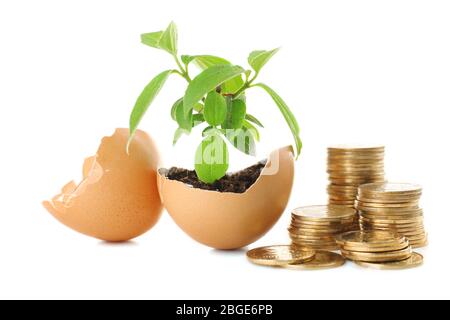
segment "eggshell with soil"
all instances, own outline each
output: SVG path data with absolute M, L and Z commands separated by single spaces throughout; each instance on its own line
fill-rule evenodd
M 272 152 L 257 181 L 245 193 L 234 193 L 211 191 L 194 188 L 184 183 L 166 178 L 167 170 L 161 168 L 158 172 L 158 187 L 165 208 L 179 227 L 193 239 L 207 246 L 218 249 L 235 249 L 244 247 L 254 242 L 260 238 L 274 226 L 286 208 L 292 188 L 294 175 L 294 160 L 293 149 L 289 146 Z
M 157 187 L 157 176 L 156 172 L 159 160 L 157 149 L 151 138 L 144 132 L 138 130 L 130 146 L 128 155 L 126 148 L 129 133 L 128 129 L 117 129 L 112 136 L 103 138 L 96 155 L 85 160 L 83 166 L 83 180 L 79 185 L 72 181 L 63 187 L 61 192 L 51 200 L 43 202 L 44 207 L 59 221 L 69 227 L 83 234 L 107 241 L 117 242 L 130 240 L 146 232 L 156 224 L 160 217 L 162 210 L 162 206 Z

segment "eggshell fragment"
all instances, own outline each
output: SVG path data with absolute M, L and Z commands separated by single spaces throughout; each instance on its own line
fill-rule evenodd
M 194 188 L 181 182 L 167 179 L 165 175 L 166 170 L 160 168 L 158 176 L 158 186 L 165 208 L 180 228 L 196 241 L 216 249 L 235 249 L 244 247 L 256 241 L 272 228 L 284 211 L 288 202 L 293 184 L 294 172 L 294 162 L 293 149 L 289 146 L 272 152 L 258 180 L 244 193 L 224 193 Z
M 126 145 L 129 133 L 128 129 L 117 129 L 112 136 L 103 138 L 96 155 L 85 160 L 82 168 L 83 178 L 81 183 L 70 182 L 62 188 L 62 192 L 50 201 L 44 201 L 43 205 L 54 217 L 67 226 L 79 232 L 102 240 L 116 242 L 129 240 L 144 233 L 154 226 L 159 219 L 162 211 L 162 206 L 157 187 L 157 180 L 156 171 L 159 160 L 159 156 L 155 144 L 145 132 L 138 130 L 130 146 L 128 155 L 126 151 Z

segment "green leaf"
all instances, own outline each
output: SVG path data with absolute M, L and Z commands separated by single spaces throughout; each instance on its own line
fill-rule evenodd
M 269 51 L 259 50 L 261 51 L 254 51 L 250 54 L 248 58 L 248 62 L 253 69 L 254 69 L 256 73 L 259 73 L 262 68 L 279 50 L 279 48 Z
M 222 65 L 216 65 L 218 66 L 213 66 L 205 70 L 192 80 L 188 86 L 184 98 L 184 111 L 186 115 L 193 109 L 194 105 L 198 102 L 208 93 L 228 80 L 245 71 L 240 66 Z
M 185 58 L 188 62 L 194 61 L 195 64 L 204 70 L 213 66 L 220 65 L 231 65 L 231 62 L 223 58 L 215 56 L 209 55 L 198 55 L 196 56 L 189 56 L 189 58 Z M 241 75 L 239 75 L 223 83 L 222 88 L 222 93 L 226 93 L 233 94 L 239 90 L 244 84 L 244 81 Z
M 232 101 L 229 97 L 227 100 L 227 115 L 225 120 L 223 124 L 222 123 L 222 128 L 227 129 L 240 129 L 242 126 L 245 118 L 246 112 L 246 104 L 243 100 L 237 99 Z
M 165 31 L 163 32 L 159 41 L 159 47 L 173 55 L 177 55 L 177 47 L 178 37 L 177 28 L 174 22 L 171 22 Z
M 176 111 L 179 105 L 182 105 L 183 101 L 183 98 L 181 98 L 177 100 L 173 105 L 171 109 L 171 117 L 175 122 L 176 120 Z
M 197 112 L 203 112 L 204 108 L 204 105 L 201 103 L 199 102 L 194 105 L 194 110 Z
M 195 56 L 185 55 L 181 55 L 181 60 L 183 63 L 183 64 L 187 65 L 191 62 L 197 57 Z
M 157 31 L 159 32 L 146 33 L 141 35 L 141 42 L 144 44 L 154 48 L 158 48 L 159 50 L 160 46 L 159 45 L 161 37 L 163 33 L 163 31 Z
M 176 144 L 183 134 L 189 134 L 189 132 L 185 132 L 187 131 L 181 128 L 177 128 L 177 129 L 174 134 L 173 141 L 173 145 L 177 145 Z
M 193 62 L 200 68 L 204 70 L 217 65 L 231 65 L 231 62 L 223 58 L 215 56 L 209 55 L 197 55 L 195 56 L 190 56 L 194 58 L 189 60 L 191 61 L 195 61 Z
M 227 173 L 229 157 L 226 144 L 220 136 L 212 135 L 205 138 L 201 143 L 197 149 L 195 157 L 195 170 L 199 179 L 206 183 L 212 183 L 223 177 Z
M 259 132 L 256 127 L 252 125 L 249 121 L 245 120 L 244 119 L 243 128 L 245 128 L 252 134 L 256 141 L 260 142 L 260 136 Z
M 240 151 L 248 155 L 255 156 L 255 150 L 256 150 L 254 137 L 250 131 L 244 127 L 240 129 L 226 129 L 226 135 L 227 139 L 231 142 L 232 145 Z
M 300 130 L 298 123 L 295 117 L 287 105 L 279 95 L 272 89 L 263 83 L 253 85 L 263 88 L 272 98 L 278 107 L 286 121 L 291 131 L 295 141 L 297 154 L 297 159 L 300 154 L 302 147 L 302 143 L 299 136 Z
M 141 121 L 148 108 L 162 88 L 169 76 L 174 70 L 168 70 L 161 73 L 154 78 L 144 89 L 140 95 L 137 100 L 130 116 L 129 125 L 129 129 L 130 133 L 128 142 L 127 147 L 128 151 L 129 144 L 134 136 L 139 124 Z
M 192 127 L 195 127 L 203 123 L 204 121 L 205 123 L 204 115 L 202 114 L 194 114 L 192 120 Z
M 246 97 L 245 92 L 243 92 L 243 93 L 239 95 L 240 96 L 233 98 L 236 100 L 241 100 L 246 103 L 247 98 Z
M 225 98 L 220 94 L 212 90 L 207 96 L 205 101 L 204 116 L 206 121 L 212 126 L 217 126 L 223 123 L 227 114 L 227 107 Z
M 183 105 L 183 101 L 181 98 L 181 103 L 178 103 L 177 105 L 175 114 L 177 123 L 178 123 L 179 127 L 185 130 L 190 133 L 192 128 L 193 122 L 193 114 L 192 110 L 187 114 L 184 113 Z
M 254 116 L 250 114 L 246 114 L 245 119 L 257 125 L 262 128 L 264 128 L 263 124 L 255 117 Z

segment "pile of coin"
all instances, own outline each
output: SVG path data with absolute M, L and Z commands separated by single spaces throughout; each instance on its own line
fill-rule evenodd
M 384 181 L 384 146 L 336 146 L 328 148 L 328 156 L 327 169 L 330 183 L 328 187 L 329 204 L 340 205 L 344 205 L 350 207 L 354 207 L 354 202 L 357 195 L 359 185 L 369 183 L 380 182 Z
M 339 248 L 336 242 L 336 236 L 346 232 L 359 229 L 358 222 L 359 218 L 356 210 L 345 206 L 328 205 L 322 206 L 311 206 L 298 208 L 293 210 L 291 223 L 288 231 L 293 244 L 318 250 L 335 250 Z
M 267 266 L 280 267 L 299 270 L 314 270 L 340 267 L 345 263 L 345 259 L 340 255 L 336 253 L 327 251 L 316 251 L 309 248 L 300 247 L 296 245 L 276 245 L 253 249 L 247 252 L 247 257 L 250 262 L 260 265 Z
M 375 267 L 382 269 L 407 268 L 421 264 L 421 260 L 418 254 L 413 252 L 408 240 L 403 236 L 397 235 L 394 233 L 383 231 L 371 231 L 367 232 L 361 231 L 357 231 L 340 235 L 337 239 L 342 255 L 346 258 L 364 266 Z
M 413 248 L 422 247 L 427 245 L 427 234 L 424 225 L 423 210 L 419 207 L 419 203 L 422 192 L 422 188 L 417 185 L 401 183 L 373 183 L 360 186 L 355 204 L 360 216 L 360 226 L 361 230 L 366 231 L 376 230 L 383 231 L 389 231 L 406 237 Z

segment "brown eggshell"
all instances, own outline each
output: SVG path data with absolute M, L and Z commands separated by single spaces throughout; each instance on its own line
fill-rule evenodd
M 138 130 L 130 146 L 128 155 L 126 151 L 126 145 L 128 138 L 129 129 L 117 129 L 112 136 L 103 138 L 96 155 L 85 160 L 82 168 L 83 176 L 82 182 L 77 185 L 73 181 L 64 186 L 61 193 L 49 201 L 44 201 L 43 205 L 54 217 L 67 226 L 79 232 L 102 240 L 116 242 L 129 240 L 144 233 L 154 226 L 159 219 L 162 211 L 162 206 L 157 187 L 157 181 L 156 170 L 158 165 L 159 157 L 155 144 L 145 132 Z
M 257 181 L 244 193 L 224 193 L 194 188 L 181 182 L 167 179 L 165 175 L 166 170 L 160 168 L 158 178 L 158 186 L 165 208 L 180 228 L 195 240 L 210 247 L 218 249 L 235 249 L 244 247 L 256 241 L 272 228 L 285 210 L 292 189 L 294 174 L 294 160 L 292 147 L 285 147 L 271 153 L 266 165 Z M 274 174 L 269 174 L 278 164 L 278 168 Z

